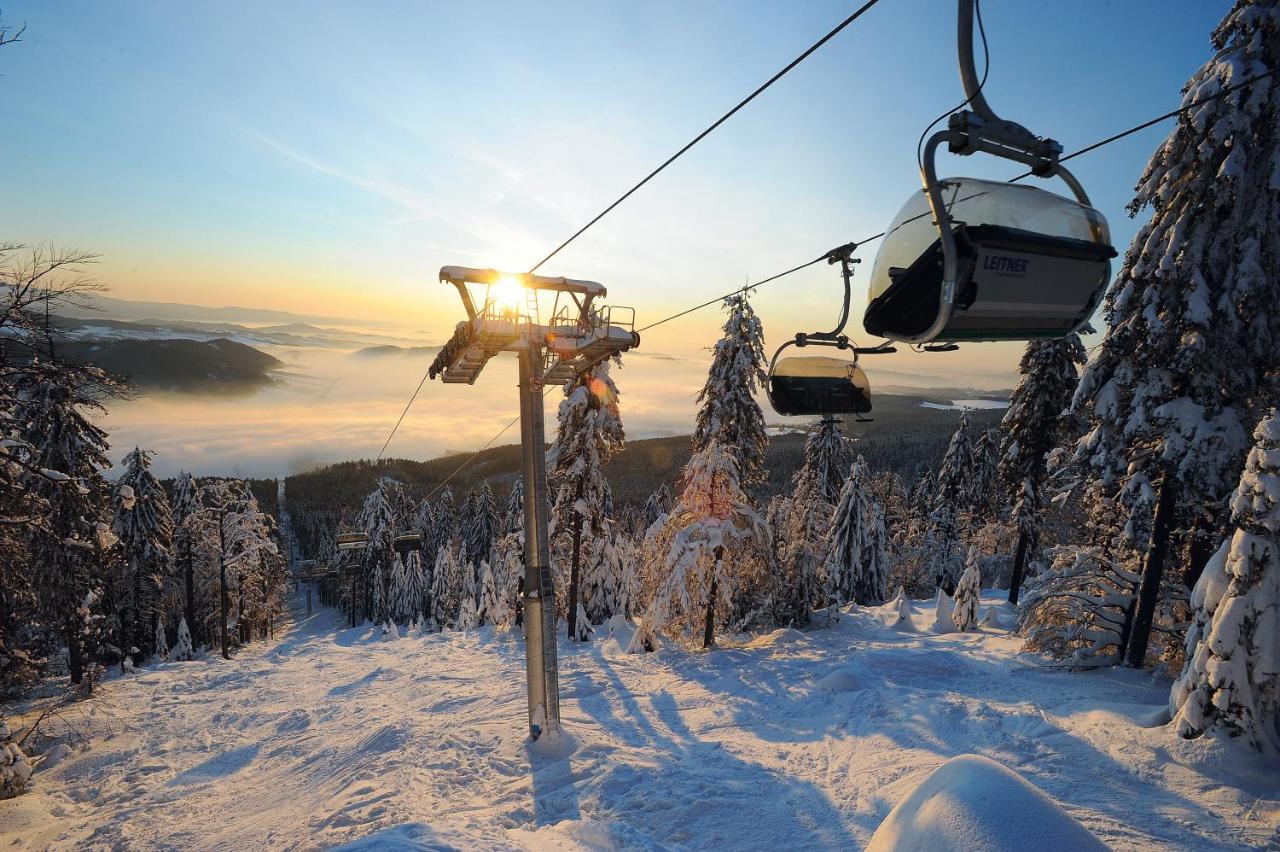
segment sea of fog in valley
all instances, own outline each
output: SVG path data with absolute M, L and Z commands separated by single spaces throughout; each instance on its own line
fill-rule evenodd
M 220 393 L 145 390 L 132 399 L 112 402 L 102 420 L 117 457 L 137 444 L 155 451 L 158 472 L 166 477 L 184 469 L 200 474 L 263 476 L 287 474 L 335 461 L 375 457 L 444 337 L 414 330 L 337 324 L 333 318 L 302 318 L 313 322 L 227 324 L 237 318 L 221 309 L 205 326 L 193 319 L 202 308 L 150 305 L 127 310 L 121 305 L 140 304 L 113 300 L 112 314 L 130 323 L 152 323 L 148 328 L 93 326 L 92 335 L 132 339 L 161 336 L 203 339 L 221 335 L 266 353 L 283 362 L 268 384 Z M 646 335 L 641 348 L 624 356 L 623 365 L 614 369 L 629 438 L 685 434 L 691 430 L 698 391 L 705 379 L 715 327 L 697 328 L 707 340 L 693 340 L 690 328 L 669 327 Z M 426 382 L 387 451 L 388 456 L 424 459 L 477 449 L 517 416 L 516 358 L 508 354 L 492 360 L 473 387 Z M 1015 383 L 1016 351 L 999 357 L 973 347 L 945 355 L 899 354 L 863 360 L 875 391 L 897 393 L 954 388 L 953 397 L 968 408 L 975 397 L 1010 388 Z M 548 393 L 548 436 L 553 434 L 558 391 Z M 518 442 L 518 426 L 511 427 L 496 443 Z M 158 311 L 180 316 L 156 329 Z M 770 424 L 795 423 L 766 410 Z

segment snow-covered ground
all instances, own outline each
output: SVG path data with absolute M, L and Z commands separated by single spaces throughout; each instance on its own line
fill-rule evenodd
M 933 636 L 931 604 L 914 603 L 914 629 L 890 628 L 892 607 L 845 614 L 830 628 L 780 631 L 710 653 L 624 654 L 615 639 L 561 648 L 562 713 L 570 736 L 560 749 L 526 745 L 522 643 L 518 633 L 472 632 L 384 639 L 372 627 L 345 628 L 334 612 L 324 609 L 226 663 L 215 657 L 164 665 L 103 685 L 101 708 L 86 725 L 91 742 L 37 774 L 33 792 L 0 805 L 0 846 L 131 849 L 321 848 L 350 842 L 352 849 L 501 848 L 853 848 L 865 846 L 888 812 L 949 757 L 976 752 L 1017 771 L 1108 844 L 1117 849 L 1220 849 L 1280 843 L 1280 775 L 1240 743 L 1176 740 L 1167 729 L 1142 727 L 1166 701 L 1168 680 L 1122 669 L 1076 674 L 1046 667 L 1003 630 Z

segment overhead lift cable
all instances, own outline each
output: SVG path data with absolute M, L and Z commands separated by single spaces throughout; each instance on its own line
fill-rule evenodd
M 816 51 L 878 3 L 880 0 L 868 0 L 864 4 L 737 104 L 624 193 L 538 262 L 528 271 L 531 275 L 542 266 L 685 153 Z

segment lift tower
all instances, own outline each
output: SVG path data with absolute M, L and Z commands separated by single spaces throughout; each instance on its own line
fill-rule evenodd
M 439 280 L 457 288 L 467 314 L 429 368 L 429 376 L 450 383 L 473 384 L 488 361 L 500 352 L 513 351 L 518 355 L 525 535 L 523 605 L 526 650 L 529 730 L 532 739 L 560 729 L 555 594 L 549 556 L 543 391 L 546 385 L 565 385 L 596 365 L 639 344 L 632 309 L 597 305 L 596 300 L 606 295 L 606 288 L 597 282 L 527 274 L 513 274 L 487 269 L 447 266 L 440 269 Z M 544 323 L 539 308 L 539 294 L 550 293 L 551 309 Z

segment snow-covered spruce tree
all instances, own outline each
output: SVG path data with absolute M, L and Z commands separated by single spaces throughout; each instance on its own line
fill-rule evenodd
M 15 739 L 11 728 L 4 719 L 0 717 L 0 800 L 11 798 L 23 793 L 29 783 L 35 767 L 33 762 L 23 751 Z
M 602 551 L 607 534 L 607 520 L 612 500 L 609 484 L 603 472 L 603 465 L 621 450 L 625 437 L 618 406 L 618 393 L 606 361 L 580 376 L 565 388 L 565 398 L 559 406 L 557 437 L 548 455 L 548 470 L 556 491 L 551 517 L 551 541 L 554 563 L 562 577 L 557 585 L 567 589 L 563 605 L 570 637 L 581 635 L 576 625 L 584 566 L 595 561 Z
M 461 625 L 461 614 L 464 601 L 470 598 L 472 606 L 470 616 L 474 618 L 475 602 L 476 567 L 467 554 L 466 545 L 462 544 L 456 551 L 451 547 L 444 548 L 436 565 L 436 580 L 433 590 L 433 617 L 442 629 L 447 626 L 457 627 Z
M 451 490 L 446 487 L 437 494 L 431 508 L 431 520 L 429 525 L 424 531 L 424 552 L 434 558 L 446 545 L 455 547 L 459 532 L 459 518 L 455 499 Z
M 841 491 L 854 459 L 844 434 L 842 421 L 833 418 L 821 420 L 810 428 L 807 434 L 801 473 L 797 473 L 797 481 L 801 476 L 813 479 L 823 500 L 829 505 L 834 506 L 840 496 Z
M 763 519 L 755 512 L 739 483 L 737 464 L 732 452 L 714 443 L 695 453 L 685 468 L 680 496 L 669 514 L 648 534 L 644 546 L 644 560 L 653 588 L 649 608 L 636 640 L 642 645 L 656 630 L 686 636 L 701 631 L 702 647 L 714 647 L 716 623 L 728 613 L 735 584 L 752 562 L 768 559 L 769 535 Z
M 965 564 L 965 569 L 957 584 L 952 613 L 952 620 L 957 630 L 962 632 L 974 629 L 978 626 L 981 580 L 978 549 L 974 547 L 970 547 Z
M 500 609 L 501 604 L 494 573 L 487 560 L 482 560 L 479 565 L 475 596 L 476 602 L 476 625 L 498 624 L 501 616 Z
M 152 638 L 164 635 L 156 629 L 167 608 L 167 578 L 173 534 L 173 524 L 168 496 L 150 470 L 152 453 L 136 448 L 123 459 L 124 471 L 117 481 L 113 497 L 115 512 L 113 530 L 120 541 L 123 571 L 116 581 L 123 649 L 139 648 L 133 659 L 135 665 L 140 665 L 146 657 L 160 655 L 163 649 L 153 646 Z
M 646 529 L 656 523 L 661 516 L 669 512 L 673 503 L 672 495 L 667 485 L 664 483 L 650 495 L 643 508 L 643 516 Z
M 439 549 L 432 574 L 431 601 L 431 618 L 441 630 L 456 618 L 459 601 L 454 596 L 454 591 L 450 586 L 450 580 L 459 573 L 457 554 L 447 545 Z
M 106 433 L 89 420 L 89 415 L 103 410 L 96 394 L 74 374 L 53 373 L 40 375 L 40 381 L 21 386 L 16 396 L 21 441 L 32 450 L 25 462 L 25 488 L 39 497 L 49 508 L 47 523 L 33 529 L 29 547 L 36 569 L 36 583 L 44 616 L 59 628 L 68 651 L 68 663 L 72 683 L 79 685 L 97 653 L 93 614 L 86 601 L 100 602 L 105 561 L 119 556 L 113 550 L 115 539 L 108 525 L 110 487 L 101 473 L 109 466 Z
M 1280 753 L 1280 420 L 1274 412 L 1260 422 L 1254 433 L 1256 441 L 1231 500 L 1233 533 L 1208 562 L 1191 596 L 1197 613 L 1187 636 L 1185 668 L 1171 690 L 1170 705 L 1175 732 L 1190 739 L 1216 728 L 1247 738 L 1257 749 Z
M 970 514 L 972 524 L 977 525 L 990 518 L 997 504 L 995 487 L 999 460 L 999 437 L 995 428 L 983 431 L 973 445 L 972 456 L 973 466 L 966 485 L 966 492 L 963 499 L 965 508 Z
M 523 532 L 505 534 L 500 540 L 497 549 L 499 564 L 497 573 L 501 582 L 500 589 L 508 616 L 508 623 L 518 626 L 523 623 L 523 601 L 522 596 L 525 574 Z
M 163 619 L 160 618 L 156 620 L 155 632 L 152 649 L 153 657 L 159 661 L 167 661 L 169 658 L 169 649 L 165 632 Z
M 407 623 L 414 622 L 420 623 L 429 616 L 430 575 L 424 568 L 423 553 L 419 550 L 412 550 L 403 556 L 404 582 L 402 619 Z
M 892 534 L 896 526 L 908 523 L 910 512 L 910 499 L 902 479 L 894 470 L 883 470 L 874 473 L 869 480 L 867 493 L 884 508 L 884 525 L 887 533 Z
M 802 625 L 810 623 L 812 608 L 825 605 L 830 584 L 823 572 L 833 508 L 840 494 L 851 460 L 839 421 L 823 420 L 811 427 L 806 440 L 803 464 L 792 477 L 792 494 L 771 504 L 768 521 L 774 533 L 779 573 L 772 585 L 773 616 L 776 623 L 784 625 Z
M 602 624 L 617 614 L 628 618 L 637 610 L 639 549 L 637 543 L 623 525 L 613 524 L 611 528 L 602 553 L 597 562 L 598 568 L 589 579 L 586 599 L 589 603 L 587 611 L 593 623 Z
M 763 329 L 750 304 L 746 293 L 738 293 L 725 300 L 724 307 L 728 314 L 721 339 L 715 344 L 712 363 L 707 380 L 697 398 L 700 405 L 696 420 L 692 444 L 695 454 L 714 444 L 733 456 L 743 488 L 749 488 L 765 480 L 764 462 L 768 441 L 763 414 L 753 394 L 766 380 Z
M 837 607 L 852 602 L 862 605 L 878 605 L 884 603 L 887 595 L 888 570 L 883 510 L 871 494 L 869 470 L 864 459 L 859 455 L 853 464 L 839 495 L 826 541 L 826 562 L 825 573 L 829 598 Z
M 953 595 L 962 565 L 962 558 L 959 552 L 959 515 L 969 494 L 969 484 L 973 467 L 973 453 L 969 433 L 969 420 L 967 412 L 961 412 L 957 430 L 952 437 L 936 477 L 936 485 L 928 515 L 925 539 L 930 576 L 937 587 Z
M 176 661 L 188 661 L 194 658 L 195 652 L 191 634 L 185 616 L 179 618 L 175 643 L 169 654 L 170 659 Z
M 967 411 L 961 411 L 957 428 L 953 434 L 936 476 L 936 487 L 930 507 L 934 508 L 942 501 L 953 507 L 957 513 L 962 509 L 967 508 L 966 502 L 970 496 L 971 490 L 970 484 L 974 468 L 974 456 L 973 445 L 970 434 L 970 421 Z
M 391 619 L 388 609 L 390 576 L 394 554 L 392 542 L 396 527 L 394 486 L 388 479 L 380 478 L 377 486 L 366 498 L 357 519 L 357 525 L 368 537 L 368 543 L 360 553 L 372 620 L 379 625 Z
M 1024 352 L 1019 365 L 1020 378 L 1000 425 L 999 476 L 1006 502 L 1013 507 L 1019 534 L 1008 600 L 1016 605 L 1028 557 L 1038 543 L 1047 454 L 1067 439 L 1067 420 L 1062 416 L 1070 404 L 1086 354 L 1078 334 L 1071 334 L 1064 338 L 1030 342 Z
M 775 536 L 778 572 L 772 585 L 773 622 L 782 626 L 802 626 L 810 623 L 813 609 L 824 604 L 827 583 L 823 573 L 827 538 L 832 518 L 833 507 L 825 501 L 823 483 L 802 469 L 798 472 L 792 495 L 779 503 L 778 526 L 769 525 Z
M 499 531 L 500 535 L 519 534 L 523 535 L 524 528 L 523 499 L 523 479 L 517 476 L 512 483 Z
M 1242 464 L 1249 429 L 1276 399 L 1276 355 L 1280 332 L 1280 217 L 1275 152 L 1280 146 L 1280 97 L 1272 77 L 1249 84 L 1250 79 L 1275 72 L 1280 61 L 1280 9 L 1273 3 L 1238 0 L 1211 36 L 1216 55 L 1195 73 L 1183 91 L 1186 104 L 1238 85 L 1240 90 L 1189 109 L 1150 160 L 1129 209 L 1135 214 L 1150 207 L 1152 217 L 1139 231 L 1106 298 L 1107 333 L 1080 380 L 1074 407 L 1090 421 L 1076 457 L 1091 467 L 1105 497 L 1116 497 L 1126 526 L 1151 530 L 1149 547 L 1130 541 L 1130 558 L 1142 566 L 1122 644 L 1126 663 L 1143 666 L 1170 551 L 1182 540 L 1191 544 L 1183 581 L 1192 584 L 1226 522 L 1224 507 Z
M 491 559 L 493 546 L 497 528 L 497 519 L 495 501 L 488 483 L 484 481 L 479 489 L 472 491 L 468 498 L 463 532 L 468 552 L 477 563 Z
M 1041 574 L 1028 580 L 1025 594 L 1019 608 L 1019 632 L 1025 636 L 1028 650 L 1045 652 L 1068 661 L 1072 665 L 1086 669 L 1120 662 L 1121 639 L 1138 574 L 1110 557 L 1102 546 L 1061 545 L 1048 552 L 1049 564 Z
M 48 594 L 62 591 L 45 584 L 47 563 L 31 550 L 41 536 L 47 545 L 64 540 L 52 528 L 57 517 L 42 491 L 44 486 L 59 485 L 67 490 L 90 486 L 70 478 L 62 471 L 38 466 L 46 435 L 30 429 L 31 403 L 37 403 L 43 388 L 59 386 L 90 401 L 119 391 L 101 370 L 61 359 L 65 335 L 55 321 L 65 305 L 83 306 L 82 298 L 97 287 L 83 275 L 83 264 L 94 259 L 88 254 L 39 246 L 32 248 L 0 243 L 0 694 L 15 695 L 37 680 L 50 657 L 62 655 L 58 633 L 65 633 L 59 606 L 48 601 Z M 93 631 L 85 624 L 81 644 L 88 649 Z M 96 530 L 99 518 L 91 518 L 88 525 Z
M 201 509 L 200 496 L 201 491 L 195 479 L 191 474 L 184 471 L 174 481 L 171 505 L 171 519 L 173 526 L 173 550 L 180 574 L 181 596 L 185 620 L 189 628 L 194 624 L 198 630 L 199 622 L 197 618 L 194 553 L 194 542 L 201 520 L 198 515 Z
M 396 624 L 408 624 L 412 618 L 412 591 L 410 587 L 410 577 L 406 561 L 407 554 L 403 555 L 393 551 L 389 575 L 386 611 L 389 622 Z

